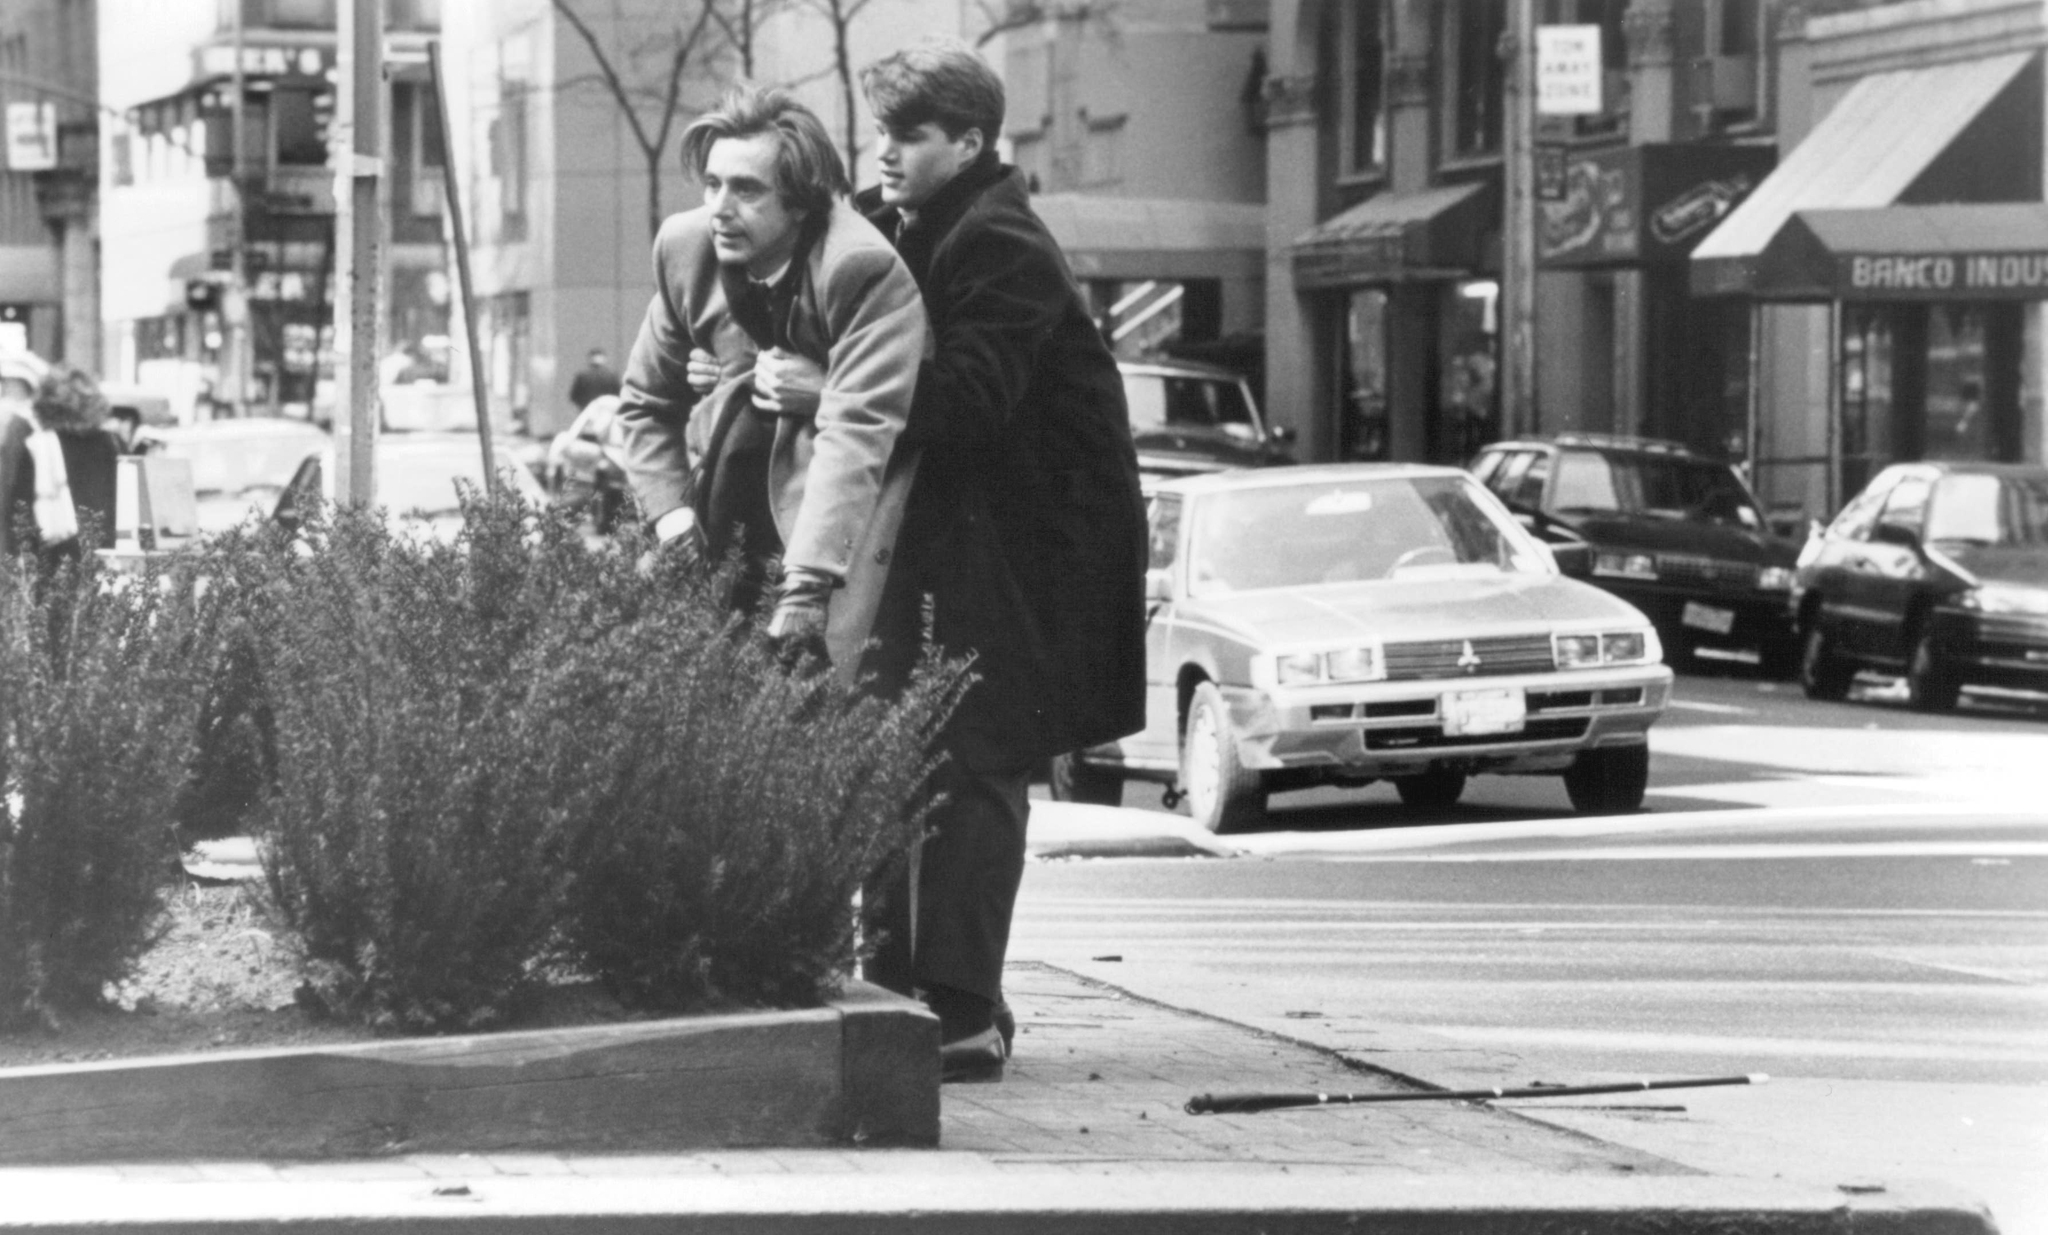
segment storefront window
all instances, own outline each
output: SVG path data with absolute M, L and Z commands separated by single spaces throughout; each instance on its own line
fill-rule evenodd
M 1840 371 L 1842 412 L 1840 438 L 1844 492 L 1859 492 L 1873 474 L 1895 457 L 1893 375 L 1894 335 L 1892 310 L 1877 306 L 1848 304 L 1843 310 L 1841 367 Z
M 1923 458 L 1985 460 L 1995 457 L 1990 417 L 1985 414 L 1984 377 L 1986 370 L 1986 315 L 1981 305 L 1941 305 L 1931 307 L 1928 335 L 1925 437 Z
M 1440 319 L 1440 372 L 1438 408 L 1430 427 L 1428 451 L 1431 462 L 1460 465 L 1498 435 L 1497 343 L 1499 284 L 1491 280 L 1473 280 L 1447 284 Z
M 1345 317 L 1345 345 L 1342 350 L 1343 371 L 1340 375 L 1341 406 L 1337 446 L 1341 460 L 1382 460 L 1388 457 L 1387 337 L 1387 292 L 1381 289 L 1362 289 L 1349 294 Z

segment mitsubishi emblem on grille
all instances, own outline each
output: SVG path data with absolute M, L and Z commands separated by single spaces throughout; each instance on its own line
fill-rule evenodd
M 1463 644 L 1462 652 L 1456 663 L 1458 667 L 1468 674 L 1476 673 L 1481 664 L 1481 659 L 1476 653 L 1470 640 L 1466 640 Z

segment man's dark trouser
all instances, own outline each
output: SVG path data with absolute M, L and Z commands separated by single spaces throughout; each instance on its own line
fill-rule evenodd
M 1030 772 L 975 772 L 953 757 L 935 775 L 935 787 L 948 798 L 928 819 L 928 836 L 922 847 L 913 933 L 907 871 L 869 892 L 881 901 L 869 924 L 885 933 L 883 944 L 862 969 L 867 980 L 907 995 L 915 987 L 945 986 L 998 1002 L 1013 910 L 1024 867 Z

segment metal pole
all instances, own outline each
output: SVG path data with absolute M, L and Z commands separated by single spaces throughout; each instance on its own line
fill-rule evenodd
M 251 328 L 247 253 L 248 237 L 248 215 L 244 155 L 247 132 L 244 54 L 244 6 L 241 0 L 234 0 L 231 130 L 232 154 L 230 163 L 233 209 L 229 300 L 221 305 L 229 318 L 230 338 L 231 394 L 237 415 L 246 415 L 249 399 L 248 389 L 253 367 L 250 352 L 255 334 Z
M 337 145 L 337 285 L 335 305 L 336 420 L 337 500 L 368 507 L 375 500 L 374 446 L 378 429 L 376 348 L 379 299 L 379 184 L 382 174 L 380 104 L 382 81 L 381 0 L 344 0 L 339 12 L 339 95 L 336 113 L 342 138 Z
M 1512 435 L 1540 432 L 1536 391 L 1536 351 L 1533 337 L 1535 308 L 1535 235 L 1534 166 L 1535 86 L 1533 66 L 1535 31 L 1534 0 L 1511 0 L 1507 78 L 1509 105 L 1505 121 L 1504 213 L 1503 226 L 1503 316 L 1505 359 L 1501 392 L 1504 429 Z
M 501 483 L 495 468 L 492 425 L 477 327 L 468 248 L 440 61 L 438 38 L 427 43 L 428 63 L 436 107 L 436 118 L 443 140 L 443 173 L 451 242 L 458 278 L 458 287 L 476 419 L 488 489 L 494 495 Z
M 1468 1101 L 1598 1095 L 1687 1088 L 1764 1084 L 1770 1078 L 1765 1074 L 1740 1075 L 1639 1081 L 1573 1086 L 1540 1085 L 1516 1088 L 1356 1093 L 1233 1093 L 1196 1095 L 1183 1106 L 1188 1114 L 1243 1113 L 1312 1106 L 1372 1104 L 1425 1101 Z

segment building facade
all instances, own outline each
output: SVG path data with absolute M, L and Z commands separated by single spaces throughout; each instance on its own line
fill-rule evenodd
M 92 370 L 98 364 L 97 157 L 98 106 L 95 91 L 95 4 L 90 0 L 13 0 L 0 8 L 0 106 L 4 106 L 6 145 L 0 165 L 0 351 L 24 348 Z
M 332 325 L 335 213 L 329 132 L 336 104 L 336 0 L 243 0 L 166 4 L 151 0 L 101 0 L 97 59 L 105 124 L 100 139 L 103 372 L 114 380 L 142 383 L 168 395 L 182 418 L 259 413 L 325 420 L 332 418 Z M 442 234 L 442 147 L 423 65 L 424 42 L 439 28 L 439 0 L 386 0 L 388 164 L 387 312 L 380 352 L 445 345 L 451 308 Z
M 1825 518 L 1890 461 L 1943 458 L 2040 462 L 2048 453 L 2042 407 L 2048 346 L 2042 309 L 2048 290 L 2048 205 L 2044 205 L 2044 47 L 2048 47 L 2048 7 L 2036 0 L 1914 0 L 1833 13 L 1790 7 L 1778 27 L 1779 167 L 1692 255 L 1691 288 L 1700 301 L 1729 304 L 1753 322 L 1755 386 L 1750 410 L 1758 488 L 1781 511 Z
M 1527 423 L 1503 424 L 1500 395 L 1505 166 L 1511 96 L 1509 5 L 1495 0 L 1275 0 L 1266 98 L 1269 132 L 1267 330 L 1274 413 L 1300 433 L 1304 458 L 1464 461 L 1478 445 L 1508 432 L 1596 431 L 1652 434 L 1737 453 L 1745 445 L 1746 317 L 1737 309 L 1693 301 L 1684 264 L 1691 247 L 1761 181 L 1773 159 L 1769 0 L 1533 0 L 1535 23 L 1595 26 L 1601 44 L 1601 106 L 1589 115 L 1539 117 L 1535 125 L 1535 388 Z
M 1171 355 L 1208 357 L 1252 368 L 1263 358 L 1257 343 L 1264 315 L 1265 151 L 1262 97 L 1268 13 L 1265 0 L 1137 0 L 1115 6 L 1058 8 L 1005 34 L 1002 61 L 1009 106 L 1005 134 L 1012 159 L 1034 185 L 1036 208 L 1064 248 L 1117 355 L 1132 360 Z

